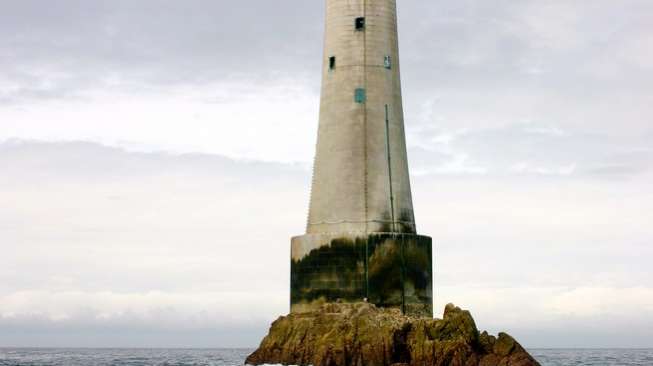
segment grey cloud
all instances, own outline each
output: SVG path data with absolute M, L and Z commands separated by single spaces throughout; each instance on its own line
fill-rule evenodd
M 198 278 L 213 278 L 204 282 L 210 289 L 237 290 L 240 282 L 232 283 L 228 277 L 212 277 L 211 272 L 214 265 L 231 265 L 225 255 L 233 256 L 261 244 L 260 255 L 285 246 L 289 233 L 301 234 L 304 224 L 301 212 L 306 211 L 309 175 L 303 167 L 284 164 L 239 161 L 218 156 L 197 154 L 179 155 L 163 153 L 132 153 L 87 142 L 47 143 L 31 141 L 0 142 L 0 201 L 4 202 L 0 211 L 0 246 L 11 245 L 21 249 L 4 255 L 7 262 L 0 273 L 0 288 L 27 289 L 42 286 L 59 289 L 71 286 L 89 291 L 113 290 L 122 291 L 138 291 L 144 289 L 178 290 L 186 288 Z M 270 270 L 256 262 L 245 261 L 238 266 L 253 273 Z M 273 213 L 276 207 L 294 208 L 297 215 L 278 215 L 273 221 L 264 217 Z M 271 239 L 251 230 L 251 224 L 271 236 L 282 234 L 275 246 L 267 245 Z M 170 250 L 177 252 L 175 265 L 170 262 Z M 285 273 L 276 273 L 262 278 L 284 278 Z M 179 252 L 181 242 L 192 250 Z M 49 253 L 45 256 L 31 256 L 34 252 Z M 152 233 L 168 231 L 163 237 Z M 213 257 L 203 255 L 201 251 L 213 253 Z M 141 262 L 141 258 L 149 258 L 151 262 Z M 265 286 L 261 279 L 256 286 Z M 280 220 L 290 219 L 280 226 Z
M 156 347 L 161 348 L 207 348 L 254 347 L 256 339 L 264 337 L 269 325 L 262 322 L 255 325 L 238 325 L 208 326 L 189 329 L 165 327 L 155 323 L 151 324 L 134 324 L 127 321 L 123 324 L 88 322 L 80 322 L 76 324 L 57 322 L 41 317 L 10 321 L 0 320 L 3 331 L 0 335 L 0 343 L 7 347 L 33 347 L 37 345 L 44 347 L 87 347 L 92 348 L 103 347 L 144 348 Z
M 274 79 L 276 75 L 290 74 L 296 77 L 304 77 L 307 71 L 319 71 L 319 43 L 321 27 L 322 7 L 306 1 L 295 1 L 282 6 L 275 2 L 261 1 L 230 3 L 198 0 L 182 3 L 174 1 L 95 1 L 91 2 L 68 0 L 47 4 L 29 0 L 18 2 L 4 0 L 0 14 L 0 62 L 5 77 L 18 85 L 17 90 L 4 97 L 5 102 L 51 97 L 51 93 L 59 93 L 61 98 L 79 90 L 113 88 L 133 90 L 175 83 L 195 84 L 240 77 L 256 82 Z M 49 80 L 55 85 L 47 86 L 29 81 L 35 79 L 40 82 Z
M 402 6 L 401 19 L 404 91 L 408 128 L 419 129 L 425 125 L 436 125 L 446 131 L 465 129 L 491 129 L 526 121 L 545 126 L 553 124 L 575 134 L 599 134 L 636 137 L 652 132 L 648 118 L 653 112 L 649 96 L 652 92 L 651 51 L 652 3 L 644 1 L 626 1 L 618 4 L 611 1 L 595 1 L 590 5 L 582 1 L 518 2 L 437 1 Z M 427 104 L 432 104 L 429 117 L 423 116 Z
M 210 177 L 218 172 L 227 176 L 238 176 L 238 180 L 245 184 L 254 184 L 258 178 L 276 174 L 280 180 L 297 179 L 298 172 L 302 172 L 304 168 L 298 165 L 265 163 L 245 160 L 240 161 L 217 155 L 199 154 L 174 154 L 162 152 L 150 153 L 135 153 L 84 141 L 70 142 L 47 142 L 12 139 L 0 143 L 0 165 L 6 173 L 6 181 L 24 178 L 35 183 L 46 181 L 55 182 L 61 179 L 69 180 L 74 178 L 83 181 L 103 181 L 120 180 L 138 175 L 162 175 L 172 172 L 179 174 L 205 174 Z M 17 184 L 26 184 L 28 181 L 13 181 Z
M 650 155 L 642 151 L 632 161 L 621 159 L 630 147 L 651 145 L 640 135 L 651 135 L 651 95 L 650 48 L 647 39 L 652 22 L 646 14 L 653 14 L 648 1 L 627 0 L 626 5 L 601 0 L 588 7 L 584 2 L 505 2 L 447 1 L 401 4 L 400 11 L 406 120 L 414 167 L 420 172 L 450 171 L 441 167 L 464 164 L 471 173 L 514 167 L 554 174 L 569 171 L 601 177 L 631 175 L 649 169 Z M 237 79 L 244 84 L 283 88 L 281 79 L 290 77 L 318 93 L 323 4 L 302 1 L 280 4 L 268 1 L 230 3 L 195 1 L 189 3 L 140 1 L 108 1 L 88 2 L 67 0 L 50 7 L 36 1 L 6 2 L 0 20 L 1 70 L 7 86 L 0 89 L 0 99 L 6 105 L 46 99 L 81 98 L 88 90 L 119 91 L 136 95 L 165 91 L 172 83 L 193 85 Z M 411 137 L 435 132 L 449 134 L 462 130 L 469 132 L 452 143 L 456 151 L 416 144 Z M 249 90 L 221 90 L 222 97 L 206 96 L 206 103 L 223 103 L 225 94 L 244 98 Z M 529 133 L 524 122 L 542 130 L 553 126 L 569 136 Z
M 41 80 L 60 73 L 53 90 L 64 92 L 71 90 L 112 86 L 105 81 L 112 78 L 126 88 L 165 83 L 201 83 L 246 75 L 251 81 L 276 80 L 279 75 L 290 75 L 303 79 L 317 90 L 321 55 L 323 3 L 292 0 L 282 4 L 263 0 L 229 3 L 198 0 L 182 3 L 171 1 L 62 1 L 45 6 L 41 1 L 5 1 L 0 16 L 0 49 L 4 73 L 21 86 L 14 99 L 49 96 L 48 89 L 34 88 L 33 78 Z M 503 93 L 517 90 L 534 94 L 552 90 L 570 96 L 589 98 L 593 95 L 626 95 L 651 89 L 650 50 L 646 38 L 650 31 L 651 3 L 633 0 L 618 4 L 605 0 L 593 2 L 592 7 L 581 1 L 563 2 L 510 2 L 442 1 L 401 4 L 400 15 L 405 87 L 416 100 L 440 90 L 469 88 Z
M 85 66 L 107 71 L 136 68 L 146 73 L 149 68 L 161 79 L 176 79 L 192 76 L 191 81 L 202 76 L 206 78 L 246 70 L 274 70 L 286 63 L 290 48 L 294 58 L 305 53 L 307 49 L 293 47 L 298 43 L 305 45 L 307 40 L 320 33 L 322 7 L 296 0 L 286 8 L 274 2 L 262 1 L 231 3 L 199 0 L 183 3 L 172 1 L 97 1 L 91 2 L 67 0 L 45 6 L 40 1 L 28 1 L 4 3 L 2 17 L 3 43 L 11 47 L 3 48 L 11 57 L 10 62 L 23 61 L 58 65 L 62 67 Z M 320 49 L 319 42 L 313 48 Z M 303 64 L 296 59 L 295 65 Z M 177 73 L 166 74 L 173 70 Z
M 481 85 L 489 83 L 496 86 L 527 84 L 531 87 L 547 87 L 568 92 L 573 89 L 583 92 L 597 92 L 592 86 L 604 86 L 607 78 L 615 85 L 638 86 L 646 85 L 630 78 L 636 75 L 646 78 L 651 78 L 643 71 L 650 70 L 650 66 L 639 63 L 626 45 L 633 41 L 646 39 L 650 25 L 651 4 L 644 1 L 627 1 L 617 5 L 613 1 L 594 1 L 590 7 L 582 1 L 530 2 L 517 3 L 506 1 L 480 3 L 476 1 L 438 1 L 434 3 L 420 3 L 402 7 L 404 49 L 409 50 L 404 58 L 411 61 L 407 73 L 420 75 L 422 82 L 438 81 L 432 85 Z M 617 73 L 592 74 L 596 65 L 608 66 Z M 646 57 L 650 49 L 639 49 L 639 57 Z
M 648 138 L 629 138 L 588 133 L 567 132 L 562 127 L 550 126 L 541 127 L 527 123 L 524 123 L 489 129 L 465 130 L 445 138 L 446 132 L 442 130 L 427 129 L 413 137 L 420 142 L 411 151 L 412 165 L 420 171 L 434 171 L 464 155 L 467 167 L 476 167 L 489 174 L 504 175 L 526 174 L 567 176 L 571 178 L 603 177 L 608 178 L 619 178 L 634 177 L 650 171 L 653 167 L 653 149 Z
M 273 318 L 287 310 L 289 236 L 303 233 L 311 172 L 301 167 L 284 164 L 237 161 L 219 156 L 194 154 L 136 153 L 85 142 L 10 141 L 0 144 L 0 245 L 4 261 L 0 269 L 0 325 L 5 331 L 0 337 L 2 344 L 68 346 L 205 346 L 209 338 L 219 346 L 254 346 Z M 565 315 L 590 307 L 593 315 L 578 321 L 588 325 L 622 310 L 620 306 L 600 306 L 626 297 L 632 319 L 650 321 L 646 304 L 651 297 L 650 236 L 650 189 L 646 180 L 610 180 L 599 186 L 586 179 L 564 180 L 515 175 L 445 175 L 413 176 L 416 211 L 420 232 L 434 236 L 437 243 L 436 256 L 437 308 L 450 301 L 477 308 L 481 327 L 516 328 L 526 345 L 547 345 L 563 339 L 581 343 L 584 333 L 566 337 Z M 560 139 L 555 129 L 543 130 L 523 126 L 521 137 L 541 134 Z M 512 312 L 525 312 L 518 327 L 494 316 Z M 473 137 L 479 140 L 500 139 L 511 131 Z M 543 321 L 552 327 L 545 335 L 532 335 Z M 592 302 L 578 300 L 587 292 L 598 295 Z M 469 137 L 463 134 L 450 140 L 464 142 Z M 434 154 L 446 165 L 447 154 Z M 228 339 L 225 334 L 234 331 L 239 338 Z M 613 329 L 603 329 L 603 342 Z M 489 295 L 497 302 L 486 304 Z M 86 338 L 99 332 L 100 338 Z
M 525 314 L 518 330 L 528 344 L 543 345 L 614 345 L 609 327 L 583 332 L 629 305 L 629 321 L 650 324 L 651 282 L 651 171 L 653 159 L 651 43 L 653 2 L 642 0 L 484 2 L 479 1 L 401 2 L 400 29 L 407 135 L 414 187 L 417 217 L 421 232 L 435 236 L 439 302 L 454 301 L 488 310 L 477 320 L 492 323 L 494 315 L 521 311 Z M 128 312 L 142 307 L 177 326 L 201 307 L 219 309 L 210 314 L 217 330 L 194 329 L 187 345 L 204 346 L 210 337 L 220 346 L 230 345 L 224 333 L 240 332 L 239 345 L 255 345 L 269 320 L 240 320 L 229 329 L 220 319 L 252 313 L 271 318 L 286 310 L 288 236 L 303 232 L 311 173 L 303 166 L 245 161 L 203 154 L 136 153 L 87 142 L 47 142 L 15 140 L 0 144 L 0 247 L 5 261 L 0 268 L 0 296 L 18 296 L 20 291 L 53 291 L 59 297 L 50 304 L 37 295 L 25 295 L 30 306 L 21 306 L 19 317 L 0 319 L 0 343 L 18 342 L 22 345 L 78 345 L 104 328 L 108 337 L 90 345 L 180 345 L 182 337 L 164 331 L 147 334 L 148 318 Z M 4 109 L 41 107 L 43 101 L 85 98 L 92 92 L 129 95 L 134 99 L 183 87 L 243 84 L 242 89 L 222 90 L 201 100 L 211 103 L 230 103 L 260 86 L 273 89 L 299 83 L 315 97 L 319 91 L 323 2 L 257 0 L 242 2 L 208 1 L 0 1 L 0 132 Z M 548 319 L 555 310 L 583 313 L 590 304 L 611 310 L 577 322 L 578 333 L 568 334 L 569 318 Z M 157 290 L 166 296 L 160 303 L 180 311 L 163 315 L 138 295 Z M 102 294 L 113 290 L 113 323 L 97 321 L 105 311 Z M 70 320 L 54 322 L 42 304 L 62 306 Z M 242 304 L 230 304 L 219 294 L 236 292 Z M 572 289 L 607 286 L 599 296 Z M 45 119 L 14 128 L 20 131 L 52 122 Z M 226 127 L 243 121 L 218 121 Z M 195 145 L 179 134 L 180 144 Z M 113 138 L 134 139 L 128 132 Z M 61 344 L 47 343 L 62 335 Z M 95 309 L 84 302 L 95 298 Z M 502 289 L 517 287 L 503 296 Z M 540 333 L 542 323 L 552 326 Z

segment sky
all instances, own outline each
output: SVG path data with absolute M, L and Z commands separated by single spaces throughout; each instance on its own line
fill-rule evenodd
M 72 0 L 0 0 L 0 346 L 169 347 L 255 347 L 274 319 L 289 310 L 290 237 L 304 233 L 318 118 L 324 1 Z M 437 0 L 399 2 L 400 45 L 407 142 L 418 232 L 435 238 L 435 316 L 450 302 L 471 310 L 480 329 L 509 332 L 527 347 L 653 347 L 653 2 L 646 0 L 597 0 L 505 1 Z

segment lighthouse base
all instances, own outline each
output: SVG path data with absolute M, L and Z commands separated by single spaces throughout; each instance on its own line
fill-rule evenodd
M 400 233 L 341 233 L 339 234 L 310 234 L 293 238 L 291 246 L 291 312 L 295 313 L 315 310 L 326 302 L 356 302 L 367 301 L 381 307 L 400 308 L 406 315 L 429 317 L 433 317 L 432 274 L 432 238 L 425 236 Z

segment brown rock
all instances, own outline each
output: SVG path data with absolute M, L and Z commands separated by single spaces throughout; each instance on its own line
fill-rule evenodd
M 496 337 L 493 336 L 488 334 L 487 331 L 484 331 L 480 334 L 479 339 L 479 345 L 481 346 L 485 353 L 492 354 L 494 349 L 494 346 L 496 342 Z
M 380 309 L 369 303 L 330 303 L 313 312 L 291 314 L 280 318 L 273 323 L 269 333 L 255 352 L 247 358 L 246 363 L 251 365 L 272 364 L 328 366 L 528 366 L 539 365 L 510 335 L 502 333 L 496 338 L 484 332 L 480 334 L 470 313 L 451 304 L 446 306 L 443 319 L 412 318 L 404 316 L 397 309 Z
M 494 345 L 493 350 L 494 353 L 502 357 L 510 355 L 511 351 L 514 349 L 516 342 L 512 337 L 505 333 L 499 333 L 499 336 Z

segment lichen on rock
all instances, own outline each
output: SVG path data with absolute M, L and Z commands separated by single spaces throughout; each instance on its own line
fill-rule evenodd
M 405 316 L 396 309 L 378 308 L 368 303 L 327 303 L 317 310 L 303 313 L 294 313 L 277 319 L 257 350 L 247 358 L 246 365 L 274 364 L 328 366 L 389 366 L 393 365 L 482 366 L 527 366 L 540 365 L 511 336 L 501 332 L 497 338 L 485 332 L 480 334 L 470 313 L 451 304 L 446 306 L 443 319 L 415 318 Z

